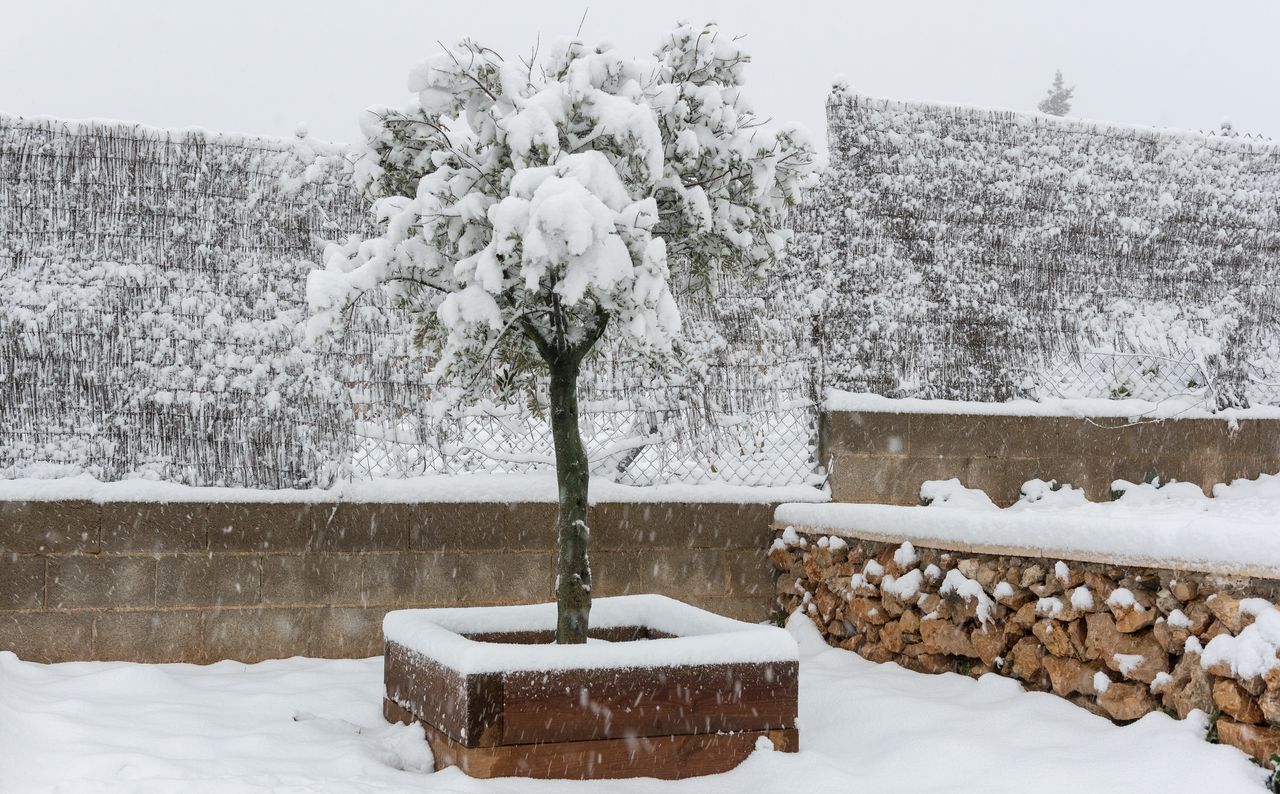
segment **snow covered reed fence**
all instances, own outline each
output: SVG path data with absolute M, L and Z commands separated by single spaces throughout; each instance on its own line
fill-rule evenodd
M 521 406 L 496 405 L 457 419 L 435 420 L 423 414 L 428 359 L 410 342 L 409 317 L 380 300 L 357 308 L 345 336 L 314 349 L 304 345 L 298 324 L 305 319 L 304 277 L 325 242 L 364 229 L 366 208 L 352 189 L 341 150 L 303 137 L 290 141 L 99 122 L 0 117 L 0 477 L 88 472 L 108 480 L 141 473 L 190 484 L 272 488 L 325 485 L 340 477 L 390 476 L 447 471 L 524 471 L 550 467 L 550 438 L 544 421 Z M 817 422 L 807 334 L 782 284 L 730 285 L 714 304 L 692 285 L 679 296 L 689 332 L 690 366 L 679 383 L 657 383 L 617 349 L 604 350 L 584 380 L 584 427 L 596 471 L 632 484 L 712 480 L 751 484 L 802 483 L 813 472 Z
M 204 484 L 311 485 L 331 478 L 342 453 L 343 402 L 314 355 L 295 344 L 302 283 L 316 240 L 359 222 L 361 210 L 333 181 L 316 180 L 286 189 L 280 175 L 299 168 L 307 147 L 278 141 L 189 130 L 167 131 L 120 123 L 85 123 L 0 117 L 0 434 L 0 475 L 53 474 L 83 469 L 108 480 L 143 471 L 169 479 Z
M 822 263 L 802 273 L 811 278 L 828 386 L 887 395 L 992 401 L 1021 396 L 1096 397 L 1202 395 L 1210 407 L 1280 402 L 1280 192 L 1280 148 L 1274 144 L 965 107 L 872 99 L 838 85 L 827 103 L 831 167 L 817 196 L 798 216 L 797 261 Z

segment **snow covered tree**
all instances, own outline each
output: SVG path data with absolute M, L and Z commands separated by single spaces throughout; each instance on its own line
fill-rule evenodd
M 1056 116 L 1065 116 L 1071 111 L 1071 100 L 1076 86 L 1066 87 L 1061 70 L 1056 70 L 1052 86 L 1038 105 L 1038 110 L 1043 113 Z
M 604 336 L 617 335 L 660 371 L 678 367 L 681 319 L 671 289 L 713 285 L 719 272 L 762 275 L 785 249 L 784 215 L 814 176 L 816 154 L 805 133 L 794 125 L 769 129 L 753 111 L 742 90 L 748 56 L 737 40 L 712 27 L 677 26 L 651 57 L 629 58 L 612 48 L 567 39 L 543 56 L 515 63 L 472 40 L 464 40 L 411 71 L 410 88 L 418 98 L 403 110 L 373 109 L 363 117 L 364 147 L 354 161 L 358 186 L 371 198 L 380 234 L 327 247 L 324 269 L 313 272 L 308 283 L 313 335 L 335 325 L 366 290 L 381 288 L 420 313 L 419 342 L 434 354 L 432 411 L 441 416 L 479 400 L 515 397 L 540 404 L 544 385 L 552 428 L 558 485 L 557 642 L 585 643 L 591 595 L 587 516 L 589 463 L 579 430 L 577 392 L 580 369 Z

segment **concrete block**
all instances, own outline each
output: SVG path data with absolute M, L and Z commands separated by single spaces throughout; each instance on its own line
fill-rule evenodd
M 772 596 L 775 592 L 775 571 L 766 553 L 767 546 L 757 550 L 735 550 L 725 552 L 725 562 L 727 569 L 729 582 L 728 593 L 734 596 Z
M 39 556 L 0 553 L 0 609 L 37 609 L 44 606 L 45 592 L 45 574 L 46 558 Z
M 343 502 L 315 510 L 312 549 L 319 551 L 407 551 L 414 519 L 414 506 L 405 504 L 363 503 Z
M 387 611 L 386 607 L 328 607 L 313 610 L 311 616 L 311 628 L 307 646 L 307 656 L 321 658 L 364 658 L 381 655 L 383 650 L 382 619 Z
M 604 550 L 672 548 L 708 548 L 712 549 L 749 548 L 768 543 L 771 537 L 768 527 L 772 517 L 773 505 L 764 504 L 642 503 L 601 503 L 592 507 L 588 520 L 591 528 L 593 549 Z
M 673 597 L 725 595 L 729 592 L 724 552 L 712 550 L 661 550 L 641 553 L 644 581 L 646 591 L 660 593 Z
M 460 599 L 462 568 L 479 564 L 483 555 L 468 555 L 440 552 L 415 552 L 407 559 L 412 569 L 411 601 L 414 605 L 429 606 L 457 605 Z
M 156 604 L 159 607 L 245 606 L 259 604 L 261 599 L 261 560 L 256 555 L 234 554 L 196 554 L 158 557 L 157 564 Z
M 203 637 L 204 659 L 208 661 L 231 659 L 249 663 L 276 658 L 285 658 L 306 653 L 311 632 L 310 619 L 311 610 L 300 608 L 228 608 L 205 611 L 203 622 Z
M 327 515 L 334 505 L 321 503 L 218 503 L 210 504 L 208 509 L 209 549 L 215 552 L 223 551 L 300 552 L 308 550 L 312 546 L 315 517 L 321 514 Z
M 910 432 L 908 414 L 836 411 L 828 413 L 822 425 L 822 447 L 827 450 L 838 450 L 848 454 L 873 455 L 904 455 L 914 454 L 909 447 Z
M 844 502 L 916 505 L 920 503 L 920 486 L 924 481 L 957 478 L 967 485 L 969 458 L 880 458 L 844 455 L 836 455 L 829 481 L 833 501 Z
M 592 571 L 593 583 L 593 595 L 601 597 L 645 593 L 646 589 L 644 578 L 645 561 L 640 550 L 614 551 L 592 552 L 589 557 Z
M 359 555 L 347 553 L 306 553 L 302 554 L 270 554 L 261 556 L 261 600 L 263 604 L 305 606 L 360 603 L 362 562 Z
M 93 615 L 86 612 L 8 611 L 0 613 L 0 650 L 12 651 L 21 659 L 32 662 L 51 663 L 78 660 L 89 660 L 93 658 Z
M 0 501 L 0 553 L 41 554 L 70 553 L 96 553 L 99 549 L 98 506 L 86 501 Z
M 358 563 L 361 577 L 357 603 L 362 606 L 373 605 L 397 606 L 412 603 L 414 598 L 415 560 L 418 555 L 412 552 L 381 552 L 358 555 Z
M 690 596 L 681 600 L 712 612 L 734 619 L 752 623 L 768 621 L 777 607 L 774 596 L 754 596 L 742 597 L 738 596 L 720 597 Z
M 555 544 L 555 523 L 558 507 L 553 503 L 524 502 L 520 503 L 422 503 L 411 506 L 411 549 L 423 551 L 543 550 Z
M 202 614 L 199 610 L 174 610 L 170 611 L 148 611 L 102 612 L 95 615 L 95 632 L 94 659 L 152 663 L 184 662 L 204 658 Z
M 107 502 L 100 506 L 101 536 L 101 549 L 103 553 L 147 552 L 152 553 L 205 551 L 208 547 L 207 505 L 200 503 L 169 503 Z
M 467 604 L 526 603 L 544 602 L 551 599 L 554 574 L 553 557 L 550 553 L 518 552 L 498 552 L 494 553 L 465 553 L 444 555 L 440 563 L 439 575 L 446 572 L 457 580 L 457 591 L 459 599 Z
M 150 607 L 155 606 L 156 560 L 150 557 L 121 556 L 117 557 L 71 555 L 51 557 L 48 562 L 46 604 L 50 609 L 81 608 L 109 609 L 113 608 Z

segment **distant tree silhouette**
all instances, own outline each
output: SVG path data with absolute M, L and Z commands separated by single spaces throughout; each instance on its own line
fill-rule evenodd
M 1043 113 L 1058 116 L 1065 116 L 1071 111 L 1071 100 L 1076 86 L 1066 87 L 1061 70 L 1056 70 L 1053 83 L 1046 96 L 1038 105 L 1038 109 Z

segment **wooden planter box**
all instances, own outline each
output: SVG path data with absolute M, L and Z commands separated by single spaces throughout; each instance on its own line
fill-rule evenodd
M 784 629 L 728 619 L 662 596 L 643 595 L 596 599 L 592 612 L 592 643 L 570 646 L 554 645 L 555 605 L 406 610 L 388 613 L 383 625 L 386 641 L 384 714 L 389 721 L 422 722 L 438 768 L 454 764 L 473 777 L 602 778 L 645 776 L 673 779 L 728 771 L 747 757 L 764 737 L 779 751 L 798 751 L 797 713 L 798 667 L 796 643 Z

